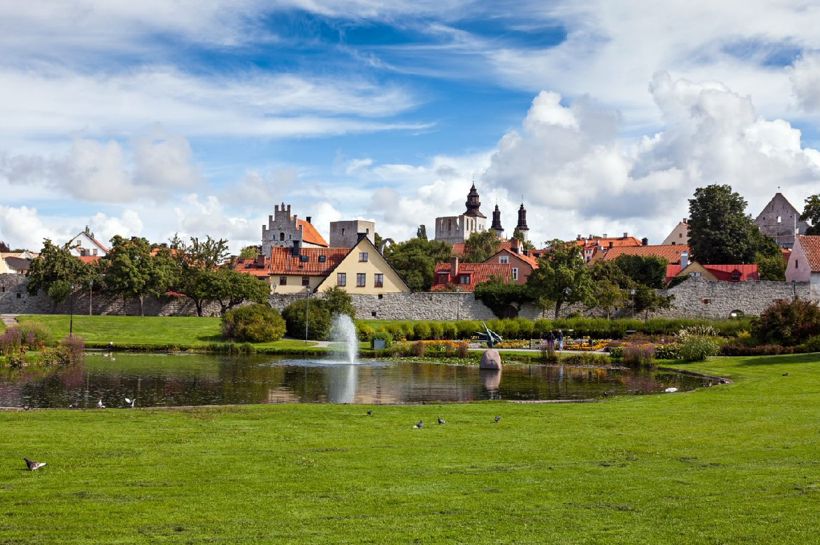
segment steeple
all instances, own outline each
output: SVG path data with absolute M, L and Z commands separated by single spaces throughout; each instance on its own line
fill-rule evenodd
M 474 183 L 473 183 L 467 197 L 467 200 L 465 204 L 467 209 L 465 213 L 466 216 L 485 218 L 486 217 L 480 211 L 480 204 L 479 195 L 476 188 Z
M 491 229 L 496 232 L 497 236 L 501 238 L 504 230 L 501 224 L 501 213 L 498 205 L 495 205 L 495 208 L 493 212 L 493 217 L 492 222 Z
M 526 218 L 526 210 L 522 202 L 518 211 L 518 221 L 516 229 L 523 234 L 526 241 L 528 229 Z

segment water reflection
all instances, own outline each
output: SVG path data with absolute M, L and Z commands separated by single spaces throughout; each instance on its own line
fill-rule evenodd
M 354 403 L 377 404 L 468 401 L 492 399 L 520 400 L 585 399 L 610 395 L 660 392 L 670 385 L 685 390 L 704 385 L 705 380 L 673 373 L 539 365 L 505 366 L 503 371 L 480 370 L 476 367 L 437 364 L 366 362 L 356 365 L 257 356 L 235 357 L 202 355 L 118 354 L 115 361 L 100 354 L 89 354 L 84 365 L 46 370 L 0 371 L 0 406 L 65 407 L 93 408 L 101 398 L 107 407 L 126 407 L 125 398 L 137 398 L 137 406 L 179 406 L 188 405 L 303 402 Z

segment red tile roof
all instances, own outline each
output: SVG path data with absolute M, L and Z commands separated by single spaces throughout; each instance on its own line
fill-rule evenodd
M 812 272 L 820 272 L 820 235 L 799 235 L 797 237 L 806 257 Z
M 701 265 L 704 269 L 713 275 L 719 281 L 759 281 L 759 273 L 757 264 L 737 264 L 715 265 Z M 682 266 L 678 263 L 676 264 L 668 264 L 666 270 L 666 280 L 667 282 L 682 272 Z
M 577 239 L 573 242 L 577 245 L 591 248 L 600 246 L 605 248 L 626 246 L 627 247 L 641 246 L 641 242 L 633 236 L 627 236 L 625 237 L 597 237 Z
M 76 258 L 86 264 L 92 264 L 97 262 L 100 260 L 100 256 L 94 255 L 90 256 L 76 256 Z
M 522 261 L 527 264 L 534 269 L 538 268 L 538 260 L 532 256 L 526 255 L 522 253 L 517 253 L 507 248 L 503 248 L 489 258 L 484 262 L 497 261 L 497 256 L 502 253 L 507 254 Z
M 472 292 L 478 284 L 497 278 L 507 281 L 512 282 L 512 264 L 483 263 L 460 263 L 458 267 L 458 274 L 455 278 L 451 273 L 451 263 L 440 263 L 436 264 L 435 276 L 432 291 L 445 291 L 456 285 L 458 290 Z M 461 283 L 459 278 L 465 275 L 469 277 L 469 283 Z
M 614 247 L 596 255 L 594 260 L 602 259 L 606 261 L 613 260 L 622 255 L 651 256 L 656 256 L 666 260 L 669 263 L 680 263 L 680 256 L 682 252 L 690 252 L 689 247 L 684 245 L 648 245 L 646 246 L 636 246 L 632 247 L 628 246 Z
M 297 219 L 297 229 L 301 227 L 302 229 L 302 241 L 319 246 L 326 247 L 330 246 L 312 224 L 302 219 Z
M 238 259 L 234 266 L 234 270 L 255 276 L 293 275 L 302 276 L 328 276 L 352 249 L 346 248 L 301 248 L 299 256 L 293 256 L 290 248 L 274 247 L 271 250 L 272 256 L 264 258 L 264 264 L 252 259 Z

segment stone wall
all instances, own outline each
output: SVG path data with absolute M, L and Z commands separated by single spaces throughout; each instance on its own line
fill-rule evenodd
M 654 314 L 659 317 L 689 317 L 728 318 L 733 311 L 739 311 L 746 315 L 758 315 L 773 302 L 779 299 L 791 299 L 796 296 L 802 299 L 812 299 L 808 283 L 797 283 L 768 281 L 732 283 L 728 282 L 708 281 L 696 278 L 691 278 L 666 291 L 665 294 L 674 295 L 673 308 Z

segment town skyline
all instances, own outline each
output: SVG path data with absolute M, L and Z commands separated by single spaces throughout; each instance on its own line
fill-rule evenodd
M 287 202 L 325 233 L 331 220 L 372 219 L 381 235 L 403 241 L 423 223 L 432 234 L 435 218 L 460 213 L 468 187 L 475 181 L 486 215 L 498 204 L 508 228 L 521 201 L 528 209 L 532 241 L 627 232 L 658 242 L 684 217 L 695 187 L 727 183 L 747 199 L 753 217 L 779 189 L 799 210 L 820 179 L 820 136 L 815 128 L 820 106 L 820 44 L 811 24 L 811 6 L 764 3 L 750 9 L 732 1 L 717 7 L 689 2 L 635 10 L 615 1 L 578 8 L 563 2 L 482 5 L 474 2 L 415 3 L 315 2 L 245 3 L 231 9 L 223 2 L 173 13 L 151 5 L 136 7 L 88 0 L 35 8 L 1 6 L 5 36 L 0 42 L 0 108 L 7 122 L 0 132 L 0 241 L 37 250 L 45 237 L 66 240 L 88 224 L 103 241 L 115 234 L 143 236 L 158 243 L 174 236 L 215 236 L 230 239 L 233 251 L 259 241 L 259 230 L 276 203 Z

